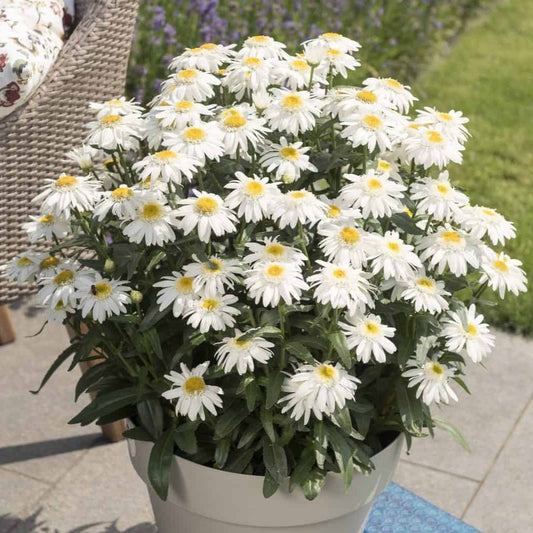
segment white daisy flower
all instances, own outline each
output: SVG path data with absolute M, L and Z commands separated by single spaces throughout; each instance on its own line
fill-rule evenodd
M 145 193 L 139 200 L 133 219 L 124 227 L 123 232 L 131 242 L 140 243 L 144 240 L 147 246 L 162 246 L 167 242 L 173 242 L 176 238 L 174 228 L 179 226 L 176 218 L 176 214 L 166 203 L 165 199 L 154 193 Z
M 301 190 L 291 191 L 279 196 L 271 207 L 272 215 L 273 220 L 277 221 L 281 230 L 288 226 L 292 228 L 296 227 L 299 222 L 303 224 L 314 224 L 323 218 L 326 207 L 314 194 L 302 188 Z
M 31 243 L 35 243 L 44 237 L 45 241 L 52 241 L 54 237 L 61 240 L 70 230 L 70 224 L 62 217 L 50 213 L 37 216 L 30 215 L 30 222 L 24 223 L 22 226 L 27 233 Z
M 197 159 L 184 154 L 179 154 L 171 150 L 162 150 L 154 154 L 150 154 L 133 165 L 133 170 L 138 173 L 141 181 L 149 177 L 150 179 L 155 181 L 159 178 L 166 183 L 171 182 L 177 185 L 181 185 L 184 177 L 190 182 L 200 166 L 200 161 Z
M 446 338 L 446 348 L 455 353 L 460 353 L 464 351 L 474 363 L 478 363 L 491 352 L 494 347 L 495 341 L 494 336 L 490 334 L 489 326 L 483 322 L 484 316 L 476 314 L 476 308 L 473 303 L 469 308 L 463 308 L 456 312 L 450 312 L 447 318 L 442 321 L 443 328 L 440 334 Z
M 227 69 L 222 82 L 235 96 L 240 101 L 246 95 L 265 93 L 270 83 L 271 77 L 271 64 L 269 61 L 256 56 L 251 56 L 240 58 L 230 64 Z
M 143 125 L 142 120 L 137 114 L 120 115 L 122 114 L 113 113 L 102 116 L 96 120 L 87 124 L 88 134 L 85 141 L 87 145 L 95 146 L 100 149 L 109 151 L 114 150 L 120 147 L 127 151 L 139 148 L 139 140 L 143 138 Z
M 276 180 L 286 183 L 291 183 L 299 179 L 302 171 L 318 172 L 318 168 L 310 162 L 307 152 L 311 149 L 308 147 L 304 147 L 302 142 L 289 143 L 286 138 L 282 136 L 279 144 L 273 143 L 267 147 L 261 156 L 260 160 L 260 164 L 265 167 L 267 172 L 271 172 L 276 170 Z
M 302 291 L 310 289 L 305 282 L 297 265 L 291 263 L 273 262 L 267 262 L 265 263 L 258 263 L 250 270 L 246 272 L 246 276 L 244 283 L 248 291 L 248 295 L 257 304 L 261 302 L 264 307 L 276 307 L 282 299 L 288 306 L 294 301 L 300 301 Z
M 183 317 L 188 318 L 187 323 L 201 332 L 205 333 L 212 329 L 216 331 L 222 331 L 229 327 L 235 327 L 235 321 L 234 317 L 240 314 L 239 310 L 231 305 L 239 301 L 235 295 L 225 294 L 227 295 L 205 295 L 191 302 L 189 308 L 185 310 Z
M 374 170 L 370 170 L 364 175 L 360 176 L 352 174 L 345 174 L 344 177 L 352 183 L 344 186 L 341 191 L 341 197 L 350 203 L 354 207 L 360 209 L 363 217 L 367 218 L 371 215 L 375 218 L 386 217 L 390 217 L 393 213 L 403 211 L 402 199 L 407 188 L 403 184 L 393 180 L 385 173 L 379 174 Z
M 25 252 L 15 257 L 5 264 L 0 266 L 1 273 L 10 281 L 22 284 L 29 281 L 33 282 L 40 269 L 40 255 L 33 252 Z
M 239 260 L 233 259 L 223 259 L 216 256 L 210 256 L 206 262 L 197 261 L 184 266 L 184 274 L 194 279 L 193 287 L 196 292 L 203 292 L 203 294 L 211 294 L 224 293 L 225 288 L 233 289 L 235 283 L 239 282 L 239 276 L 243 273 Z M 193 259 L 197 259 L 195 255 Z
M 416 359 L 410 359 L 407 363 L 407 370 L 401 375 L 409 379 L 408 387 L 417 387 L 416 396 L 418 398 L 422 397 L 423 402 L 427 405 L 434 403 L 444 403 L 448 404 L 450 399 L 458 401 L 457 397 L 450 385 L 450 379 L 454 376 L 455 370 L 435 360 L 428 360 L 421 367 Z
M 75 148 L 66 153 L 66 160 L 74 162 L 84 173 L 88 173 L 94 169 L 96 165 L 96 161 L 100 159 L 101 153 L 100 151 L 90 146 L 83 145 L 78 148 Z
M 296 248 L 285 245 L 278 242 L 278 237 L 268 238 L 263 239 L 263 243 L 257 243 L 251 242 L 244 244 L 252 253 L 244 256 L 243 261 L 246 263 L 253 264 L 269 262 L 294 263 L 296 266 L 300 266 L 306 261 L 306 257 L 301 251 Z
M 130 219 L 135 218 L 136 209 L 139 203 L 139 197 L 135 194 L 135 190 L 126 185 L 122 185 L 112 191 L 104 192 L 101 201 L 95 206 L 93 215 L 98 220 L 102 222 L 109 212 L 120 219 Z
M 194 189 L 193 193 L 195 197 L 184 199 L 179 202 L 180 207 L 176 210 L 176 216 L 181 218 L 180 227 L 186 236 L 196 228 L 201 242 L 209 242 L 212 233 L 218 237 L 227 233 L 235 232 L 237 228 L 234 223 L 238 221 L 235 215 L 229 208 L 225 206 L 221 197 L 217 195 L 205 192 L 200 192 Z
M 347 322 L 341 322 L 340 326 L 346 338 L 348 347 L 356 350 L 356 357 L 359 362 L 368 363 L 372 357 L 379 363 L 385 363 L 387 355 L 396 352 L 396 347 L 390 339 L 395 333 L 395 328 L 383 324 L 379 316 L 372 314 L 367 315 L 359 313 L 354 315 L 349 314 L 345 315 Z
M 225 373 L 230 373 L 235 367 L 238 374 L 242 375 L 249 371 L 253 373 L 255 363 L 266 364 L 273 355 L 272 349 L 274 344 L 260 337 L 254 337 L 247 340 L 239 340 L 244 334 L 236 328 L 234 337 L 225 337 L 222 341 L 216 344 L 220 345 L 215 354 L 218 363 L 223 369 Z
M 57 180 L 49 179 L 44 180 L 47 184 L 43 189 L 32 201 L 34 203 L 40 203 L 42 212 L 49 213 L 59 217 L 69 217 L 71 210 L 86 211 L 90 211 L 99 199 L 101 194 L 100 189 L 100 184 L 95 180 L 89 177 L 68 175 L 63 173 Z
M 274 40 L 272 37 L 264 35 L 249 36 L 244 42 L 242 47 L 237 54 L 237 56 L 246 58 L 251 57 L 257 57 L 263 59 L 286 59 L 287 53 L 283 50 L 287 47 L 285 44 Z
M 392 78 L 368 78 L 362 83 L 366 88 L 371 91 L 387 100 L 390 107 L 397 110 L 401 113 L 407 113 L 414 102 L 414 101 L 419 100 L 411 94 L 409 86 L 403 84 Z
M 101 323 L 111 316 L 127 312 L 126 305 L 132 302 L 128 293 L 132 290 L 127 285 L 127 281 L 111 280 L 102 277 L 97 273 L 95 277 L 91 279 L 87 277 L 79 279 L 75 282 L 76 292 L 76 298 L 79 299 L 79 308 L 84 319 L 90 312 L 94 320 Z
M 461 226 L 473 236 L 481 240 L 487 234 L 493 245 L 500 243 L 503 245 L 507 239 L 515 238 L 516 232 L 513 223 L 508 221 L 494 209 L 475 205 L 477 206 L 464 206 L 456 215 L 455 219 Z
M 60 302 L 67 306 L 77 308 L 77 298 L 76 289 L 80 282 L 86 281 L 90 283 L 94 283 L 94 273 L 81 269 L 75 264 L 69 262 L 58 265 L 56 270 L 49 276 L 42 276 L 39 282 L 41 287 L 37 295 L 39 302 L 54 307 Z
M 151 113 L 155 116 L 161 128 L 173 130 L 184 128 L 201 120 L 201 116 L 212 116 L 214 112 L 214 105 L 207 105 L 189 100 L 176 99 L 174 92 L 168 98 L 152 109 Z
M 401 281 L 405 281 L 411 278 L 414 274 L 416 270 L 422 267 L 422 263 L 418 257 L 414 252 L 414 246 L 406 244 L 400 237 L 397 231 L 388 231 L 382 236 L 378 234 L 372 234 L 371 238 L 374 244 L 374 251 L 369 254 L 368 258 L 372 260 L 373 276 L 382 271 L 384 279 L 392 278 Z
M 197 122 L 197 123 L 178 132 L 166 132 L 164 135 L 163 144 L 171 151 L 182 153 L 199 161 L 201 165 L 205 164 L 206 159 L 219 161 L 220 157 L 224 154 L 223 135 L 217 123 L 215 122 Z
M 462 143 L 466 142 L 470 135 L 465 125 L 470 120 L 463 116 L 463 112 L 459 111 L 451 110 L 447 112 L 442 112 L 430 107 L 424 107 L 424 110 L 417 110 L 418 117 L 417 117 L 415 122 L 421 124 L 440 125 L 444 133 L 457 140 Z
M 332 48 L 340 50 L 343 52 L 357 52 L 361 47 L 360 43 L 354 40 L 348 38 L 338 33 L 332 32 L 327 32 L 320 35 L 316 38 L 305 41 L 303 44 L 309 47 L 321 48 L 325 50 Z
M 304 424 L 308 423 L 312 412 L 318 420 L 322 420 L 323 415 L 330 416 L 345 406 L 346 400 L 353 400 L 357 386 L 361 381 L 351 375 L 338 363 L 334 365 L 326 362 L 313 365 L 303 365 L 296 369 L 295 373 L 285 379 L 282 389 L 287 394 L 277 402 L 283 404 L 282 413 L 291 411 L 290 417 L 297 421 L 303 417 Z
M 438 220 L 450 220 L 454 215 L 458 213 L 459 208 L 467 204 L 469 200 L 466 195 L 458 191 L 450 184 L 448 170 L 440 173 L 438 179 L 426 178 L 420 179 L 411 185 L 411 199 L 417 202 L 417 213 L 421 213 L 429 215 Z
M 38 264 L 39 270 L 38 280 L 41 278 L 56 276 L 55 275 L 62 264 L 60 260 L 57 256 L 52 256 L 46 253 L 42 254 L 35 254 L 34 258 Z
M 444 133 L 440 125 L 428 128 L 414 123 L 412 126 L 407 128 L 409 133 L 404 139 L 402 145 L 406 152 L 406 156 L 408 160 L 413 160 L 415 164 L 424 166 L 426 169 L 434 165 L 440 168 L 447 166 L 450 161 L 458 164 L 462 163 L 462 152 L 464 148 L 458 141 L 450 137 Z
M 272 72 L 273 83 L 277 85 L 284 86 L 293 91 L 296 91 L 308 88 L 311 81 L 311 67 L 307 60 L 302 56 L 295 56 L 279 62 L 274 65 Z M 313 80 L 315 83 L 326 84 L 326 79 L 320 74 L 315 71 L 313 75 Z
M 122 116 L 133 115 L 140 115 L 144 110 L 142 106 L 133 99 L 127 101 L 125 96 L 107 101 L 105 102 L 89 102 L 89 108 L 95 111 L 98 119 L 100 119 L 106 116 L 117 114 Z
M 65 306 L 60 300 L 54 307 L 45 306 L 45 323 L 52 323 L 63 324 L 66 319 L 68 314 L 71 314 L 75 312 L 74 308 L 69 306 Z
M 338 74 L 347 79 L 349 70 L 354 70 L 362 64 L 350 54 L 336 48 L 328 48 L 325 52 L 324 58 L 320 66 L 320 69 L 326 71 L 332 71 L 334 75 Z
M 345 119 L 342 123 L 343 129 L 341 133 L 342 137 L 349 139 L 354 146 L 367 146 L 369 151 L 372 152 L 378 147 L 380 152 L 391 150 L 395 139 L 398 135 L 399 123 L 398 117 L 392 115 L 392 113 L 384 108 L 373 108 L 371 109 L 362 110 L 358 113 Z
M 177 416 L 181 415 L 187 417 L 194 422 L 199 417 L 202 421 L 206 419 L 205 409 L 215 417 L 217 414 L 216 408 L 221 408 L 223 403 L 221 397 L 223 390 L 217 386 L 207 385 L 203 377 L 209 366 L 209 362 L 205 362 L 189 370 L 185 364 L 180 364 L 181 373 L 172 370 L 164 378 L 171 382 L 171 388 L 163 392 L 161 396 L 170 401 L 177 399 L 175 410 Z
M 481 263 L 483 274 L 480 279 L 480 283 L 487 282 L 489 286 L 503 298 L 507 290 L 516 295 L 520 292 L 527 292 L 527 279 L 524 270 L 521 268 L 522 262 L 516 259 L 512 259 L 503 252 L 499 253 L 492 251 L 485 254 Z
M 162 85 L 162 98 L 165 99 L 169 97 L 178 100 L 189 100 L 202 102 L 213 97 L 215 94 L 213 87 L 220 85 L 220 80 L 212 74 L 196 69 L 183 69 L 170 76 Z
M 388 174 L 390 178 L 395 180 L 402 181 L 401 176 L 399 172 L 399 165 L 393 159 L 390 154 L 392 153 L 388 153 L 386 154 L 380 154 L 375 163 L 375 170 L 377 174 Z M 392 160 L 386 159 L 387 157 Z
M 439 281 L 427 275 L 422 268 L 411 278 L 406 281 L 400 291 L 399 297 L 412 303 L 416 312 L 426 311 L 432 314 L 438 314 L 448 309 L 449 305 L 445 297 L 450 296 L 449 292 L 445 290 L 445 285 L 443 281 Z
M 234 156 L 239 152 L 247 155 L 250 147 L 256 152 L 258 144 L 262 144 L 265 135 L 269 130 L 265 126 L 266 120 L 258 117 L 253 113 L 248 105 L 243 105 L 222 111 L 219 116 L 219 126 L 222 133 L 222 141 L 227 155 Z
M 204 43 L 198 47 L 192 48 L 186 48 L 183 53 L 173 59 L 169 65 L 169 69 L 176 71 L 187 69 L 196 69 L 212 73 L 216 73 L 220 68 L 222 64 L 232 59 L 235 54 L 233 50 L 234 44 L 226 46 L 213 43 Z
M 366 263 L 367 257 L 373 250 L 373 245 L 372 240 L 368 234 L 360 228 L 353 225 L 345 224 L 330 224 L 319 225 L 318 234 L 325 237 L 319 245 L 326 257 L 332 262 L 342 264 L 351 264 L 353 267 L 358 268 Z
M 270 184 L 267 178 L 261 178 L 257 176 L 250 178 L 241 172 L 236 172 L 236 180 L 231 181 L 224 187 L 233 191 L 225 198 L 225 203 L 229 208 L 237 210 L 237 216 L 247 222 L 257 222 L 269 216 L 273 202 L 280 194 L 277 188 L 276 184 Z
M 418 249 L 423 251 L 419 258 L 423 262 L 429 261 L 430 268 L 435 269 L 441 275 L 447 267 L 456 276 L 462 276 L 467 274 L 469 264 L 474 268 L 478 268 L 479 264 L 479 248 L 476 241 L 469 235 L 460 230 L 457 230 L 448 224 L 443 225 L 436 232 L 423 237 L 419 242 Z
M 374 306 L 370 292 L 373 289 L 368 280 L 369 276 L 360 269 L 356 269 L 345 264 L 340 265 L 319 260 L 317 262 L 322 268 L 306 279 L 314 289 L 314 298 L 321 304 L 331 304 L 331 307 L 336 309 L 343 308 L 347 308 L 352 315 L 359 310 L 364 311 L 367 306 L 372 308 Z
M 272 89 L 273 99 L 271 105 L 265 110 L 264 115 L 267 118 L 272 129 L 295 135 L 309 130 L 313 128 L 321 112 L 322 102 L 307 91 L 291 91 L 287 89 Z
M 386 108 L 381 104 L 381 100 L 376 94 L 371 91 L 354 87 L 342 87 L 330 91 L 326 97 L 326 104 L 324 107 L 324 112 L 329 114 L 334 117 L 338 117 L 342 122 L 349 121 L 355 116 L 364 116 L 373 114 L 374 111 L 382 111 Z
M 180 274 L 179 272 L 174 271 L 171 276 L 165 276 L 159 281 L 153 284 L 154 287 L 160 288 L 157 294 L 157 303 L 161 312 L 172 305 L 173 317 L 181 317 L 197 297 L 193 287 L 194 278 Z
M 357 209 L 351 207 L 351 202 L 340 196 L 333 199 L 328 198 L 325 196 L 320 196 L 319 198 L 327 207 L 324 218 L 319 224 L 329 224 L 333 223 L 338 225 L 344 223 L 351 224 L 354 220 L 363 218 L 361 212 Z

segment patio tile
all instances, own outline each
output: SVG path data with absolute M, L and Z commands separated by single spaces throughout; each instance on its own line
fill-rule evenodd
M 130 463 L 126 443 L 122 442 L 93 448 L 69 471 L 51 493 L 39 501 L 37 508 L 41 509 L 39 519 L 52 531 L 63 533 L 91 524 L 102 524 L 96 531 L 105 531 L 114 523 L 114 529 L 108 529 L 116 533 L 128 530 L 128 533 L 154 533 L 153 517 L 146 487 L 138 477 Z M 13 533 L 24 533 L 30 530 L 23 522 Z
M 533 463 L 531 459 L 531 444 L 533 440 L 533 399 L 520 420 L 493 467 L 464 515 L 464 519 L 485 533 L 523 533 L 533 530 L 533 519 L 531 483 L 533 479 Z
M 472 397 L 459 390 L 459 402 L 439 410 L 434 408 L 433 413 L 450 421 L 462 431 L 469 443 L 472 451 L 468 453 L 453 441 L 445 432 L 437 431 L 435 439 L 415 439 L 410 455 L 405 459 L 410 462 L 480 481 L 484 478 L 524 407 L 528 401 L 531 389 L 531 377 L 533 373 L 533 342 L 518 336 L 496 332 L 496 349 L 485 363 L 486 369 L 478 365 L 470 364 L 467 370 L 467 383 L 472 393 Z
M 460 518 L 479 485 L 477 482 L 434 470 L 421 466 L 414 465 L 405 461 L 401 461 L 395 474 L 394 481 L 411 491 L 458 518 Z
M 5 523 L 8 519 L 4 515 L 17 516 L 27 508 L 31 507 L 46 491 L 50 490 L 50 485 L 23 475 L 0 468 L 0 529 L 3 533 L 7 531 L 7 527 Z

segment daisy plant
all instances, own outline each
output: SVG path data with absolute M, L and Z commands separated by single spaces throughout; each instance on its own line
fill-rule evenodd
M 157 494 L 166 499 L 172 454 L 218 469 L 264 476 L 264 495 L 271 496 L 286 478 L 312 500 L 319 492 L 329 471 L 341 473 L 349 486 L 354 471 L 371 472 L 373 456 L 402 432 L 407 438 L 431 436 L 436 426 L 460 433 L 430 411 L 435 406 L 457 400 L 467 362 L 481 363 L 495 343 L 480 311 L 486 289 L 501 295 L 526 291 L 526 279 L 519 260 L 509 258 L 500 247 L 516 234 L 514 226 L 492 208 L 472 205 L 444 167 L 461 161 L 468 134 L 466 118 L 459 111 L 411 110 L 417 99 L 400 81 L 385 77 L 366 79 L 360 87 L 344 85 L 347 72 L 358 67 L 359 43 L 333 32 L 305 42 L 297 55 L 289 56 L 283 44 L 263 35 L 248 37 L 240 48 L 207 43 L 174 59 L 168 79 L 147 109 L 123 98 L 95 105 L 85 145 L 69 154 L 79 169 L 47 181 L 35 201 L 42 211 L 25 225 L 31 242 L 40 244 L 39 251 L 28 250 L 4 267 L 5 275 L 19 282 L 35 281 L 49 321 L 65 322 L 74 332 L 71 345 L 56 359 L 42 383 L 65 361 L 100 360 L 79 379 L 76 396 L 90 389 L 98 394 L 71 422 L 84 424 L 130 418 L 129 438 L 154 441 L 148 473 Z

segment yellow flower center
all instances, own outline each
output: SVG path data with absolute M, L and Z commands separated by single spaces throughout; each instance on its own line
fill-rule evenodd
M 403 85 L 395 79 L 389 78 L 385 80 L 385 81 L 388 86 L 394 89 L 402 89 L 403 87 Z
M 141 182 L 141 186 L 146 189 L 146 188 L 150 188 L 152 182 L 151 177 L 147 177 Z
M 213 50 L 217 48 L 217 44 L 208 42 L 210 43 L 205 43 L 200 46 L 199 48 L 205 50 Z
M 112 99 L 107 102 L 108 105 L 117 106 L 123 105 L 125 103 L 121 100 L 117 99 Z
M 217 74 L 221 76 L 225 75 L 227 71 L 228 70 L 223 68 L 218 70 Z
M 332 32 L 327 32 L 322 34 L 319 36 L 325 39 L 337 39 L 341 37 L 342 37 L 342 35 L 338 33 Z
M 284 246 L 278 243 L 271 243 L 265 247 L 265 252 L 269 255 L 276 256 L 274 257 L 279 257 L 283 255 L 285 250 Z
M 41 270 L 44 270 L 55 267 L 59 264 L 59 259 L 56 259 L 58 258 L 52 256 L 44 259 L 41 261 L 39 266 Z
M 330 48 L 332 49 L 330 49 L 327 50 L 326 54 L 331 57 L 336 57 L 342 54 L 341 53 L 339 50 Z
M 198 47 L 190 49 L 186 52 L 195 54 L 203 52 L 202 51 L 202 49 Z
M 263 195 L 265 187 L 264 187 L 263 183 L 256 181 L 250 181 L 245 185 L 244 189 L 246 194 L 249 196 L 257 197 Z
M 20 257 L 22 258 L 18 259 L 17 264 L 20 267 L 24 267 L 33 265 L 34 263 L 32 260 L 27 257 Z
M 438 184 L 437 187 L 438 192 L 442 194 L 447 194 L 449 191 L 450 190 L 448 186 L 444 184 Z
M 302 191 L 295 191 L 290 193 L 291 198 L 296 199 L 302 199 L 306 197 L 307 196 L 306 192 Z
M 442 237 L 445 242 L 454 244 L 458 244 L 462 241 L 462 237 L 455 231 L 446 231 L 442 233 Z
M 177 156 L 176 152 L 169 150 L 163 150 L 161 151 L 160 151 L 155 154 L 155 158 L 164 163 L 165 163 L 173 159 L 177 158 Z
M 391 241 L 387 243 L 387 248 L 393 252 L 395 253 L 399 253 L 400 251 L 400 243 Z
M 194 102 L 186 100 L 184 100 L 178 102 L 174 104 L 175 109 L 180 112 L 189 111 L 194 108 Z
M 367 334 L 375 335 L 379 333 L 380 329 L 378 324 L 374 322 L 369 322 L 365 324 L 365 329 Z
M 237 346 L 241 348 L 245 347 L 250 344 L 250 341 L 248 340 L 239 340 L 242 335 L 234 338 L 234 342 Z
M 435 284 L 434 281 L 426 277 L 422 278 L 420 278 L 416 281 L 416 285 L 422 288 L 431 290 L 435 288 Z
M 47 214 L 49 215 L 45 215 L 40 218 L 40 223 L 43 225 L 51 225 L 54 223 L 55 219 L 54 215 L 52 214 Z
M 316 372 L 320 378 L 321 378 L 326 381 L 331 381 L 336 377 L 337 373 L 337 371 L 333 366 L 325 364 L 323 364 L 317 367 Z
M 378 170 L 384 172 L 390 172 L 392 169 L 392 165 L 388 162 L 383 160 L 379 160 L 377 167 Z
M 440 375 L 444 374 L 444 371 L 443 366 L 436 362 L 433 362 L 431 365 L 431 371 L 435 374 L 440 376 Z
M 183 293 L 190 293 L 192 292 L 193 284 L 193 278 L 191 277 L 185 277 L 185 276 L 176 280 L 175 285 L 175 286 L 178 290 L 179 291 Z
M 116 202 L 121 202 L 126 200 L 132 197 L 134 193 L 133 192 L 132 190 L 127 187 L 119 187 L 112 191 L 111 195 L 112 199 Z
M 502 260 L 498 259 L 493 262 L 493 264 L 494 268 L 502 272 L 508 272 L 509 268 L 506 262 Z
M 476 336 L 478 333 L 478 329 L 476 325 L 472 323 L 468 323 L 467 328 L 468 334 L 472 336 Z
M 121 122 L 122 118 L 120 115 L 116 114 L 112 114 L 106 116 L 101 119 L 101 124 L 108 126 L 116 124 Z
M 214 199 L 210 197 L 202 197 L 198 198 L 195 204 L 196 210 L 203 215 L 210 215 L 216 212 L 219 208 L 218 202 Z
M 71 284 L 74 278 L 74 272 L 70 270 L 64 270 L 55 276 L 54 281 L 55 285 L 67 285 Z
M 64 303 L 60 300 L 55 306 L 55 310 L 57 311 L 61 311 L 65 309 L 65 307 Z
M 58 188 L 71 188 L 78 184 L 78 179 L 74 176 L 70 175 L 66 175 L 57 179 L 55 183 L 55 187 Z
M 367 185 L 369 190 L 373 190 L 374 191 L 379 190 L 383 188 L 382 182 L 379 179 L 375 178 L 371 178 L 367 180 Z
M 185 392 L 190 395 L 198 395 L 204 392 L 206 387 L 203 378 L 198 376 L 192 376 L 187 378 L 183 385 Z
M 278 277 L 282 276 L 285 270 L 285 269 L 282 265 L 278 264 L 274 264 L 269 266 L 268 265 L 266 272 L 268 276 L 273 277 Z
M 367 90 L 361 90 L 363 91 L 358 91 L 356 95 L 357 99 L 358 99 L 365 103 L 372 104 L 377 102 L 378 98 L 375 93 L 372 92 Z
M 143 205 L 141 215 L 144 220 L 150 221 L 154 221 L 162 217 L 163 210 L 161 204 L 154 202 L 148 202 Z
M 373 129 L 377 129 L 381 127 L 383 123 L 381 119 L 378 117 L 374 115 L 367 115 L 363 117 L 363 121 L 369 128 Z
M 233 128 L 236 129 L 244 127 L 247 123 L 247 121 L 242 115 L 236 114 L 228 117 L 224 119 L 224 125 L 229 128 Z
M 302 107 L 303 103 L 301 96 L 295 94 L 291 94 L 286 96 L 282 99 L 281 104 L 285 109 L 292 111 L 298 110 Z
M 452 116 L 448 113 L 444 113 L 440 112 L 442 113 L 438 113 L 438 117 L 442 120 L 446 121 L 450 121 L 452 120 Z
M 482 208 L 482 212 L 487 215 L 491 217 L 494 217 L 496 214 L 497 213 L 493 210 L 489 208 Z
M 99 282 L 94 284 L 93 289 L 93 293 L 94 297 L 100 300 L 109 298 L 112 292 L 112 287 L 110 283 L 106 282 Z
M 346 271 L 342 269 L 339 268 L 334 270 L 333 271 L 332 273 L 334 277 L 338 279 L 342 279 L 346 278 Z
M 404 211 L 411 219 L 414 215 L 413 212 L 408 208 L 406 207 L 405 206 Z
M 327 214 L 328 218 L 337 218 L 341 213 L 342 212 L 340 208 L 335 205 L 329 205 L 328 208 Z
M 206 138 L 206 134 L 204 130 L 196 127 L 192 127 L 187 129 L 183 132 L 183 136 L 186 141 L 193 142 L 198 142 L 202 141 Z
M 359 241 L 360 239 L 360 234 L 358 230 L 352 227 L 345 227 L 340 231 L 340 236 L 343 241 L 348 244 L 353 244 Z
M 194 69 L 184 69 L 186 70 L 181 70 L 178 74 L 178 75 L 181 79 L 185 81 L 189 81 L 196 77 L 198 72 Z
M 255 67 L 259 67 L 262 63 L 262 59 L 261 59 L 257 57 L 248 57 L 243 62 L 245 66 L 255 68 Z
M 209 312 L 212 312 L 216 310 L 219 306 L 218 300 L 214 299 L 204 299 L 201 306 Z
M 310 69 L 310 68 L 308 64 L 305 60 L 301 59 L 296 59 L 291 62 L 291 66 L 294 70 L 301 71 L 306 71 Z
M 288 146 L 281 148 L 280 153 L 281 157 L 287 160 L 294 160 L 298 159 L 299 153 L 297 149 L 289 146 Z
M 251 36 L 249 40 L 254 43 L 259 44 L 263 44 L 267 43 L 271 41 L 271 38 L 268 36 L 262 35 L 258 35 L 256 36 Z
M 430 130 L 425 133 L 429 142 L 436 144 L 442 143 L 444 139 L 442 135 L 437 131 L 433 130 Z
M 204 269 L 207 271 L 214 272 L 221 271 L 222 269 L 222 262 L 219 260 L 215 258 L 210 258 L 208 262 L 204 263 Z

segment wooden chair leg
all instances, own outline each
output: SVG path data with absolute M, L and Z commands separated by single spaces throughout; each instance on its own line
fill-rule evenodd
M 7 305 L 0 305 L 0 344 L 6 344 L 14 341 L 16 337 L 15 332 L 10 316 L 9 309 Z

